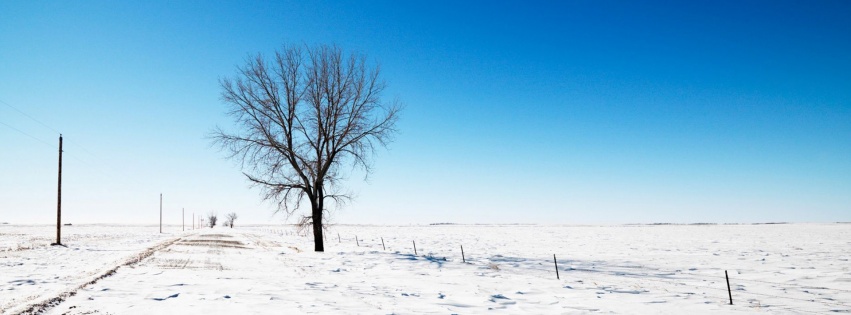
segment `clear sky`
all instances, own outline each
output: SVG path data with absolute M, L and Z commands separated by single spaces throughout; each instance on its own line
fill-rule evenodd
M 284 222 L 242 176 L 235 162 L 227 160 L 204 136 L 217 125 L 231 126 L 220 98 L 219 78 L 231 75 L 253 53 L 269 54 L 286 43 L 336 44 L 346 50 L 361 52 L 380 65 L 389 86 L 384 96 L 405 102 L 396 142 L 375 157 L 375 171 L 366 183 L 355 173 L 347 182 L 357 199 L 333 215 L 333 223 L 415 224 L 432 222 L 602 224 L 666 222 L 818 222 L 851 221 L 851 21 L 850 1 L 481 1 L 269 1 L 0 1 L 0 223 L 55 223 L 58 132 L 66 136 L 63 175 L 63 221 L 75 223 L 157 223 L 160 192 L 164 194 L 165 223 L 180 223 L 180 213 L 237 212 L 243 222 Z

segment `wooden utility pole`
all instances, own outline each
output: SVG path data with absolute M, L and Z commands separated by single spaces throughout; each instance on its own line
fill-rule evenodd
M 186 209 L 182 208 L 182 231 L 185 231 L 185 210 Z
M 162 194 L 160 194 L 160 214 L 159 227 L 160 231 L 158 232 L 162 233 Z
M 59 142 L 59 151 L 58 174 L 58 183 L 57 206 L 57 220 L 56 243 L 53 245 L 62 245 L 61 242 L 61 191 L 62 169 L 62 154 L 63 150 L 62 149 L 63 139 L 60 133 Z
M 195 228 L 195 215 L 193 211 L 192 225 L 193 223 L 192 230 L 196 229 Z

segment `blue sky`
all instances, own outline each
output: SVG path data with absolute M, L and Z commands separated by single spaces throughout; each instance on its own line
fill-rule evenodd
M 385 97 L 398 98 L 406 105 L 395 142 L 375 158 L 375 171 L 365 183 L 362 174 L 353 173 L 348 182 L 357 199 L 333 215 L 332 222 L 396 224 L 442 222 L 604 224 L 658 222 L 818 222 L 851 221 L 851 35 L 851 3 L 844 1 L 641 1 L 447 2 L 379 1 L 349 2 L 148 1 L 140 2 L 0 1 L 0 191 L 0 222 L 49 223 L 55 221 L 57 132 L 66 136 L 63 176 L 63 220 L 85 223 L 156 223 L 160 193 L 164 193 L 165 222 L 180 223 L 180 213 L 237 212 L 245 222 L 284 222 L 248 185 L 235 163 L 211 146 L 205 135 L 214 127 L 232 125 L 219 98 L 218 78 L 229 76 L 253 53 L 269 54 L 284 44 L 336 44 L 346 50 L 362 52 L 380 66 L 389 85 Z

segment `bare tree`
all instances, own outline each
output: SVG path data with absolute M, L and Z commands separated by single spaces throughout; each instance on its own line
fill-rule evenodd
M 210 228 L 212 228 L 216 225 L 217 221 L 217 215 L 214 213 L 210 213 L 209 215 L 208 213 L 207 221 L 209 225 Z
M 368 66 L 363 55 L 353 54 L 345 57 L 339 47 L 322 45 L 308 48 L 288 46 L 277 52 L 270 62 L 260 55 L 246 61 L 247 65 L 238 68 L 237 77 L 221 79 L 222 99 L 230 108 L 229 114 L 235 118 L 238 131 L 231 133 L 217 127 L 212 137 L 217 144 L 230 153 L 229 157 L 241 161 L 243 173 L 253 185 L 261 188 L 264 200 L 270 200 L 276 203 L 278 210 L 292 216 L 307 199 L 311 211 L 299 222 L 313 230 L 315 251 L 324 251 L 323 238 L 323 220 L 327 211 L 326 202 L 339 206 L 351 197 L 339 191 L 345 165 L 362 169 L 367 176 L 371 170 L 370 160 L 377 147 L 386 147 L 396 131 L 395 126 L 401 106 L 397 101 L 386 102 L 381 98 L 385 87 L 378 68 Z
M 234 222 L 238 217 L 236 213 L 232 212 L 226 215 L 225 227 L 226 226 L 230 226 L 230 228 L 233 228 Z

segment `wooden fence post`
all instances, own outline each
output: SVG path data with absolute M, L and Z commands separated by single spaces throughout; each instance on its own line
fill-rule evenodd
M 726 269 L 725 271 L 725 276 L 727 284 L 728 292 L 729 299 L 730 305 L 733 305 L 732 297 L 731 292 L 729 280 L 728 274 Z
M 561 280 L 560 279 L 557 265 L 557 261 L 555 253 L 553 256 L 554 256 L 554 260 L 555 268 L 557 276 L 557 279 Z

